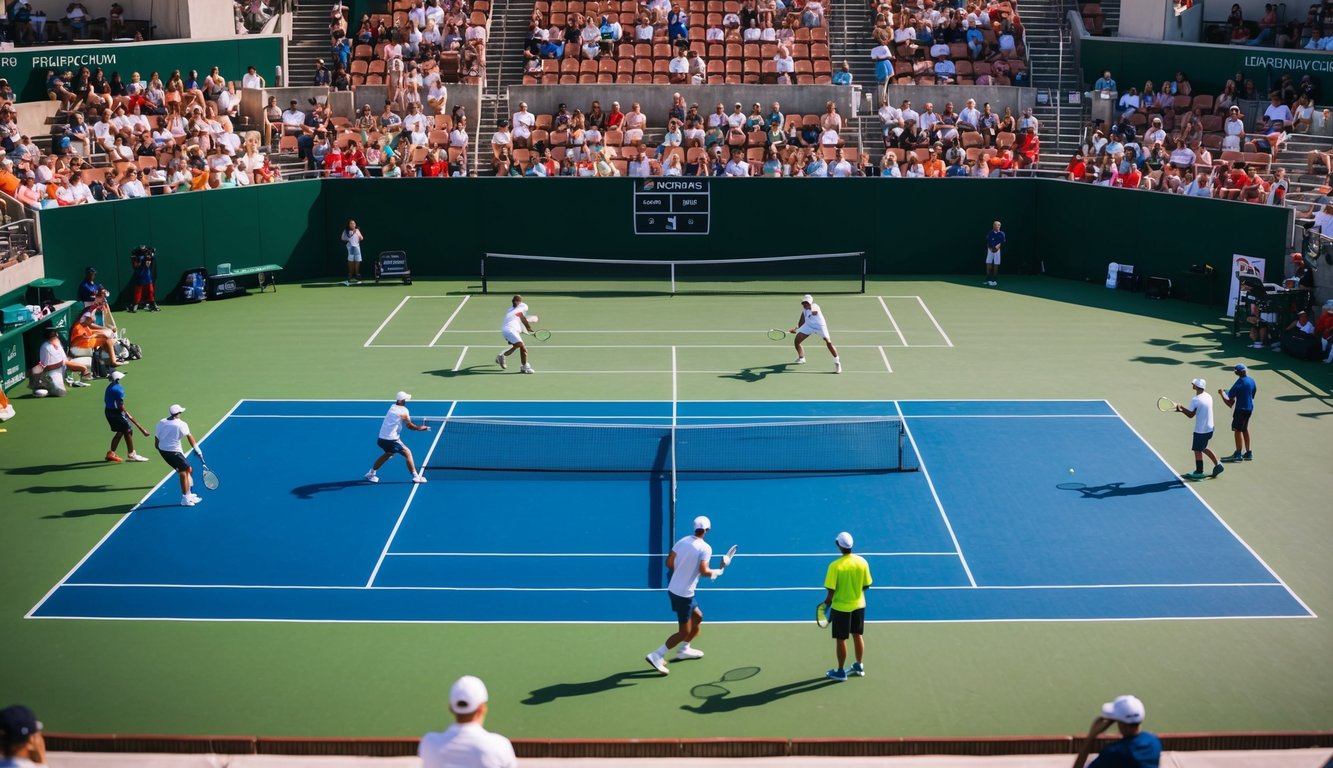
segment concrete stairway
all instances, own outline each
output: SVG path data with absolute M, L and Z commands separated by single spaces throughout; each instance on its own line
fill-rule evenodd
M 1082 105 L 1068 104 L 1068 92 L 1081 90 L 1071 42 L 1071 33 L 1065 19 L 1066 4 L 1059 2 L 1042 2 L 1022 7 L 1021 12 L 1025 31 L 1032 87 L 1045 92 L 1048 98 L 1044 104 L 1039 102 L 1034 108 L 1034 114 L 1040 123 L 1041 156 L 1040 169 L 1063 170 L 1068 155 L 1076 148 L 1081 138 L 1084 119 Z
M 490 171 L 490 140 L 498 120 L 509 119 L 513 111 L 508 98 L 508 86 L 522 85 L 523 47 L 534 7 L 534 0 L 496 0 L 491 7 L 490 27 L 487 51 L 487 64 L 482 94 L 480 117 L 475 124 L 472 155 L 469 159 L 470 167 L 476 169 L 479 175 L 488 175 Z
M 330 52 L 329 23 L 330 5 L 325 3 L 302 3 L 293 14 L 292 30 L 288 45 L 288 64 L 290 71 L 284 73 L 283 86 L 306 86 L 312 84 L 315 64 L 318 59 L 324 59 L 328 64 Z

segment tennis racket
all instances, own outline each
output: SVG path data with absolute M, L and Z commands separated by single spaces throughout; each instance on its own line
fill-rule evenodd
M 1175 402 L 1165 397 L 1159 397 L 1157 401 L 1157 408 L 1163 412 L 1173 412 L 1179 407 Z
M 787 336 L 787 332 L 779 329 L 770 329 L 767 333 L 767 335 L 770 340 L 777 341 L 783 340 Z
M 209 491 L 217 490 L 220 484 L 218 476 L 203 462 L 201 457 L 203 484 Z
M 544 329 L 538 329 L 532 334 L 537 341 L 542 342 L 549 341 L 553 334 L 548 330 Z
M 828 611 L 825 603 L 821 602 L 817 604 L 816 613 L 816 623 L 819 628 L 826 628 L 829 624 L 829 620 Z
M 738 549 L 738 545 L 733 545 L 728 550 L 722 559 L 722 564 L 724 569 L 730 566 L 732 560 L 736 554 Z

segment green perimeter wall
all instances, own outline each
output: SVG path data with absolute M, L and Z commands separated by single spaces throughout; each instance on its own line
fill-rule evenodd
M 218 66 L 225 78 L 239 81 L 247 66 L 253 65 L 271 84 L 276 66 L 282 63 L 282 37 L 275 35 L 247 35 L 229 39 L 199 41 L 155 42 L 54 47 L 0 51 L 0 77 L 7 78 L 20 101 L 46 100 L 46 72 L 54 70 L 77 71 L 81 66 L 102 67 L 108 78 L 117 70 L 128 83 L 133 72 L 138 71 L 146 82 L 152 71 L 158 71 L 165 83 L 172 69 L 180 69 L 185 77 L 190 69 L 198 69 L 202 78 L 212 66 Z
M 957 180 L 883 179 L 810 180 L 718 179 L 711 181 L 711 236 L 634 236 L 632 212 L 633 179 L 523 179 L 315 180 L 155 197 L 48 210 L 40 215 L 47 274 L 77 284 L 90 264 L 109 288 L 129 285 L 128 253 L 139 243 L 154 245 L 159 255 L 159 288 L 165 296 L 185 270 L 231 262 L 236 268 L 273 262 L 286 266 L 285 282 L 345 274 L 345 251 L 339 239 L 344 221 L 355 217 L 365 234 L 367 254 L 406 250 L 414 274 L 476 277 L 482 252 L 612 258 L 675 259 L 733 258 L 866 251 L 874 275 L 982 274 L 984 235 L 994 218 L 1002 221 L 1008 236 L 1003 270 L 1102 281 L 1109 261 L 1133 264 L 1140 273 L 1180 279 L 1191 264 L 1207 263 L 1225 277 L 1233 253 L 1267 257 L 1276 277 L 1285 248 L 1288 210 L 1255 204 L 1192 198 L 1035 179 Z M 1146 222 L 1167 222 L 1182 235 L 1170 239 L 1133 237 Z M 1225 280 L 1218 278 L 1211 295 L 1195 295 L 1196 300 L 1216 300 Z
M 1186 72 L 1196 94 L 1218 95 L 1226 82 L 1238 73 L 1254 81 L 1258 91 L 1266 95 L 1270 82 L 1275 85 L 1283 74 L 1292 74 L 1296 83 L 1307 73 L 1319 87 L 1321 105 L 1333 100 L 1333 55 L 1323 52 L 1156 41 L 1146 41 L 1099 37 L 1085 37 L 1080 40 L 1079 59 L 1085 86 L 1090 88 L 1103 71 L 1109 69 L 1123 92 L 1131 86 L 1141 88 L 1149 79 L 1159 86 L 1164 78 L 1173 78 L 1177 70 Z

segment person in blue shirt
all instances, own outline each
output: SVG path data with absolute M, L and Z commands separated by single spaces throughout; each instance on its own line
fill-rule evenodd
M 1006 236 L 1002 229 L 1000 221 L 994 221 L 991 230 L 986 233 L 986 243 L 987 247 L 985 260 L 987 280 L 984 284 L 994 287 L 998 284 L 996 280 L 999 266 L 1001 262 L 1001 247 L 1006 240 Z
M 133 446 L 133 430 L 130 425 L 137 427 L 144 436 L 148 436 L 148 432 L 138 423 L 125 407 L 125 391 L 121 381 L 126 374 L 118 370 L 109 374 L 109 384 L 104 393 L 105 417 L 113 434 L 112 442 L 104 460 L 111 462 L 124 462 L 116 452 L 123 437 L 128 451 L 128 460 L 134 462 L 147 462 L 149 459 L 138 454 Z
M 843 86 L 852 84 L 852 75 L 848 62 L 844 61 L 840 66 L 839 70 L 832 75 L 832 84 Z
M 1095 82 L 1093 90 L 1098 91 L 1117 91 L 1117 86 L 1116 81 L 1112 78 L 1109 70 L 1103 72 L 1103 76 Z
M 85 276 L 83 282 L 79 285 L 76 295 L 79 301 L 83 302 L 85 306 L 89 306 L 96 301 L 103 289 L 102 285 L 96 281 L 97 270 L 90 266 L 85 269 Z
M 1111 702 L 1103 704 L 1100 716 L 1094 719 L 1084 743 L 1074 763 L 1072 768 L 1084 768 L 1085 764 L 1092 768 L 1159 768 L 1161 752 L 1161 742 L 1155 734 L 1142 730 L 1142 724 L 1145 717 L 1145 707 L 1139 699 L 1131 695 L 1121 695 Z M 1098 736 L 1113 726 L 1117 726 L 1122 739 L 1106 745 L 1091 763 L 1087 763 L 1088 756 Z
M 1247 365 L 1237 364 L 1233 369 L 1237 378 L 1228 392 L 1219 388 L 1218 392 L 1226 405 L 1233 410 L 1232 427 L 1235 440 L 1235 452 L 1221 460 L 1228 462 L 1248 461 L 1253 459 L 1248 425 L 1254 409 L 1254 398 L 1257 393 L 1257 384 L 1253 378 L 1247 375 Z

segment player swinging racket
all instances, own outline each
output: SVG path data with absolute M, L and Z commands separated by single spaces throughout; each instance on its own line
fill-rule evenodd
M 182 495 L 180 503 L 183 506 L 193 506 L 201 501 L 201 498 L 192 492 L 192 469 L 185 457 L 182 447 L 182 440 L 187 440 L 202 463 L 203 459 L 202 453 L 190 431 L 189 427 L 180 416 L 186 409 L 174 403 L 169 409 L 169 416 L 159 421 L 155 433 L 155 446 L 166 463 L 178 474 Z
M 801 300 L 802 309 L 797 326 L 790 329 L 788 333 L 795 333 L 795 349 L 798 355 L 795 364 L 802 365 L 806 363 L 803 347 L 803 341 L 814 334 L 821 337 L 833 358 L 834 364 L 834 373 L 842 373 L 842 368 L 839 355 L 836 348 L 831 340 L 831 333 L 819 305 L 815 304 L 811 295 L 807 294 Z
M 430 431 L 429 425 L 418 425 L 412 422 L 406 403 L 411 399 L 411 395 L 400 390 L 396 395 L 396 401 L 388 410 L 381 426 L 377 442 L 383 453 L 376 461 L 371 470 L 364 475 L 365 479 L 372 483 L 379 483 L 377 471 L 396 454 L 404 455 L 413 483 L 427 483 L 426 477 L 417 470 L 411 451 L 400 439 L 402 426 L 415 431 Z
M 521 334 L 526 330 L 530 334 L 533 330 L 526 315 L 528 307 L 523 301 L 522 296 L 517 294 L 512 297 L 511 306 L 506 312 L 501 330 L 503 338 L 511 346 L 502 353 L 496 356 L 495 361 L 502 369 L 507 367 L 505 358 L 517 350 L 520 355 L 521 364 L 520 369 L 522 373 L 531 374 L 536 372 L 528 363 L 528 351 Z
M 702 651 L 690 647 L 690 643 L 699 633 L 703 615 L 694 596 L 700 575 L 716 579 L 724 571 L 710 569 L 711 547 L 704 539 L 712 524 L 705 515 L 694 518 L 694 532 L 676 542 L 667 558 L 666 565 L 671 574 L 668 590 L 671 606 L 678 619 L 678 630 L 667 638 L 663 644 L 644 658 L 662 675 L 670 674 L 665 659 L 670 649 L 683 642 L 675 654 L 675 660 L 699 659 L 705 655 Z

